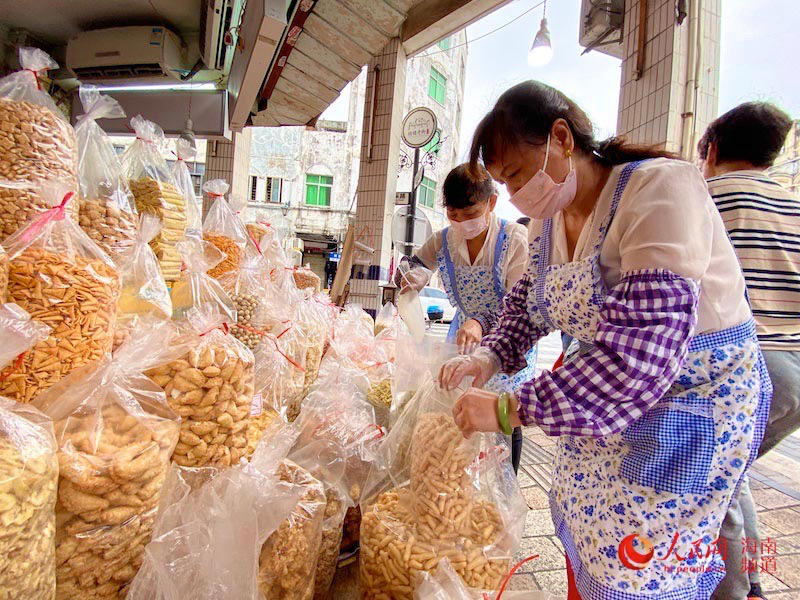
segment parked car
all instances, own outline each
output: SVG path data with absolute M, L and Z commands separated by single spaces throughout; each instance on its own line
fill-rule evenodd
M 425 287 L 420 293 L 420 300 L 427 319 L 431 321 L 441 321 L 449 324 L 455 317 L 456 309 L 450 302 L 446 293 L 439 289 L 431 287 Z

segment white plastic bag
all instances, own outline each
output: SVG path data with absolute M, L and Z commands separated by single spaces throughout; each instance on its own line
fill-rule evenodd
M 194 186 L 188 166 L 186 161 L 192 161 L 196 155 L 196 150 L 187 139 L 178 138 L 175 144 L 175 150 L 176 160 L 171 168 L 171 174 L 178 188 L 183 196 L 186 208 L 186 234 L 198 237 L 201 235 L 202 221 L 202 207 L 194 191 Z

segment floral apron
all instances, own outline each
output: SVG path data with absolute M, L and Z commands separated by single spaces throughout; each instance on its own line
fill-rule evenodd
M 500 220 L 500 228 L 495 245 L 492 268 L 480 266 L 454 266 L 448 244 L 449 227 L 442 231 L 442 246 L 437 255 L 438 264 L 444 287 L 451 303 L 458 309 L 451 324 L 447 337 L 448 342 L 455 343 L 458 330 L 465 321 L 473 315 L 489 311 L 499 313 L 502 309 L 502 301 L 507 292 L 502 285 L 501 266 L 508 250 L 507 221 Z M 506 391 L 517 391 L 523 383 L 533 378 L 536 358 L 535 346 L 527 355 L 527 367 L 512 376 L 501 374 L 495 375 L 484 387 L 495 392 Z
M 583 600 L 707 600 L 724 575 L 723 549 L 717 541 L 720 527 L 733 494 L 756 453 L 765 428 L 772 389 L 751 320 L 731 328 L 693 337 L 678 377 L 662 399 L 620 433 L 599 438 L 566 435 L 558 438 L 550 500 L 555 527 L 574 571 L 577 588 Z M 535 289 L 528 299 L 530 319 L 543 328 L 561 330 L 576 339 L 581 348 L 566 362 L 591 349 L 601 307 L 607 295 L 599 264 L 600 249 L 626 184 L 639 163 L 630 163 L 623 168 L 606 218 L 595 231 L 592 255 L 564 265 L 549 265 L 552 221 L 544 221 L 541 235 L 532 242 L 529 273 Z

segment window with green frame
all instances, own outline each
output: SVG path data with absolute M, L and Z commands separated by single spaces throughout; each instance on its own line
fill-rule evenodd
M 440 149 L 441 141 L 441 130 L 437 129 L 433 137 L 430 142 L 423 147 L 423 152 L 428 152 L 434 154 L 438 154 Z
M 441 104 L 444 104 L 445 97 L 446 93 L 447 81 L 446 77 L 440 72 L 431 66 L 429 82 L 429 96 Z
M 417 191 L 417 202 L 421 205 L 430 208 L 434 208 L 436 192 L 436 182 L 433 180 L 426 177 L 423 177 L 420 185 Z
M 438 42 L 438 46 L 443 50 L 449 50 L 451 46 L 451 40 L 450 36 L 448 36 Z
M 333 181 L 333 176 L 306 174 L 306 205 L 328 207 L 330 206 Z

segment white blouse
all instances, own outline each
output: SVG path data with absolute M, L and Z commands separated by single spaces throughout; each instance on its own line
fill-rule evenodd
M 662 268 L 699 282 L 700 292 L 696 333 L 710 332 L 736 325 L 752 317 L 745 296 L 745 282 L 736 256 L 719 213 L 708 192 L 706 183 L 696 167 L 687 162 L 665 159 L 655 159 L 640 165 L 633 173 L 618 204 L 616 213 L 601 249 L 600 262 L 604 282 L 609 288 L 618 284 L 623 273 L 634 270 Z M 614 168 L 590 217 L 583 228 L 576 245 L 574 261 L 590 256 L 596 240 L 596 231 L 607 214 L 623 165 Z M 569 261 L 563 216 L 559 212 L 553 219 L 550 264 L 564 264 Z M 541 233 L 542 221 L 531 221 L 529 234 L 531 241 Z
M 528 261 L 528 232 L 523 225 L 513 222 L 507 222 L 505 228 L 508 239 L 508 250 L 501 264 L 501 277 L 504 288 L 507 293 L 525 272 Z M 469 253 L 466 241 L 449 227 L 447 239 L 451 257 L 455 266 L 478 266 L 490 268 L 494 265 L 494 251 L 500 229 L 500 220 L 495 214 L 491 212 L 489 228 L 485 241 L 474 262 L 470 262 Z M 435 232 L 416 253 L 416 257 L 429 269 L 434 271 L 438 268 L 437 255 L 442 246 L 442 231 Z

